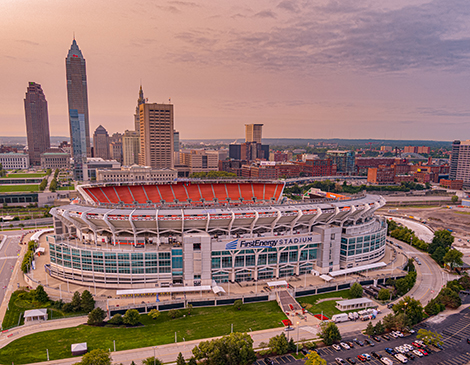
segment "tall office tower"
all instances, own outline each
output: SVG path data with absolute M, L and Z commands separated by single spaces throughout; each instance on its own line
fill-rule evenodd
M 253 142 L 260 143 L 261 145 L 262 135 L 262 130 L 263 124 L 246 124 L 245 127 L 245 136 L 246 134 L 245 142 Z
M 462 180 L 464 188 L 470 188 L 470 140 L 466 140 L 464 141 L 454 141 L 452 147 L 452 154 L 450 164 L 450 169 L 449 176 L 450 180 Z
M 120 133 L 114 133 L 113 135 L 109 137 L 109 148 L 110 158 L 119 162 L 122 163 L 122 154 L 123 156 L 122 147 L 122 134 Z
M 100 125 L 101 126 L 98 126 L 93 135 L 94 158 L 95 157 L 100 157 L 104 159 L 104 160 L 108 160 L 110 156 L 109 151 L 109 137 L 108 133 L 105 128 Z
M 73 146 L 74 143 L 81 143 L 81 142 L 73 139 L 72 124 L 75 123 L 75 127 L 83 128 L 83 133 L 76 134 L 76 137 L 84 135 L 85 141 L 85 149 L 86 157 L 91 157 L 90 132 L 89 123 L 87 90 L 86 69 L 86 62 L 74 38 L 70 49 L 66 58 L 66 69 L 67 87 L 69 114 L 71 143 L 73 153 L 75 153 Z M 79 123 L 72 122 L 72 118 L 78 118 Z M 80 147 L 77 151 L 82 149 Z
M 173 104 L 156 104 L 158 103 L 149 104 L 145 103 L 140 105 L 139 109 L 140 117 L 140 145 L 139 164 L 156 168 L 174 168 L 174 113 Z
M 35 82 L 29 82 L 29 84 L 24 101 L 27 136 L 28 150 L 30 162 L 30 165 L 35 166 L 40 165 L 41 161 L 40 155 L 50 148 L 50 138 L 47 102 L 40 84 L 36 84 Z
M 140 135 L 140 116 L 139 109 L 140 105 L 145 104 L 145 100 L 143 90 L 141 84 L 139 92 L 139 97 L 137 101 L 136 111 L 134 115 L 135 129 L 135 131 L 139 133 Z
M 175 130 L 173 133 L 174 139 L 174 164 L 179 164 L 180 162 L 180 149 L 179 136 L 179 132 Z
M 459 158 L 459 154 L 460 146 L 461 142 L 459 140 L 455 140 L 452 145 L 452 151 L 450 162 L 449 180 L 456 180 L 458 162 Z
M 73 141 L 71 148 L 71 151 L 73 155 L 74 164 L 74 168 L 73 172 L 74 176 L 74 180 L 79 181 L 88 181 L 87 153 L 87 147 L 85 129 L 85 124 L 84 120 L 80 116 L 76 109 L 69 110 L 70 122 L 71 141 Z
M 131 166 L 139 163 L 139 156 L 140 146 L 139 133 L 136 131 L 132 131 L 126 130 L 123 135 L 122 138 L 123 163 L 123 166 Z

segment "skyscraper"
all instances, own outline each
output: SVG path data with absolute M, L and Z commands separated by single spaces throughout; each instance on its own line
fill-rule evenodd
M 263 124 L 246 124 L 245 127 L 245 136 L 246 134 L 245 142 L 253 142 L 260 143 L 261 145 L 262 135 L 262 130 Z
M 91 157 L 90 133 L 89 122 L 87 89 L 86 66 L 85 60 L 74 38 L 70 49 L 66 58 L 66 69 L 67 87 L 69 114 L 71 142 L 73 154 L 78 153 L 83 153 L 87 157 Z M 85 152 L 73 147 L 75 143 L 82 145 L 79 141 L 73 139 L 72 126 L 72 119 L 77 117 L 81 124 L 74 126 L 82 128 L 82 123 L 84 129 L 83 133 L 75 134 L 76 138 L 80 135 L 84 134 L 85 138 Z
M 146 103 L 140 105 L 139 109 L 140 119 L 140 143 L 139 164 L 159 169 L 164 168 L 174 168 L 174 116 L 172 104 L 159 104 L 155 103 L 151 104 Z
M 101 126 L 98 126 L 93 135 L 94 157 L 100 157 L 104 159 L 104 160 L 108 160 L 110 158 L 109 147 L 109 137 L 108 133 L 105 128 L 100 125 Z
M 461 141 L 455 140 L 452 145 L 452 153 L 450 163 L 449 180 L 463 180 L 463 187 L 466 188 L 470 187 L 470 140 Z
M 40 84 L 36 84 L 35 82 L 29 82 L 29 84 L 24 101 L 27 136 L 28 150 L 30 162 L 30 165 L 35 166 L 40 165 L 41 159 L 40 155 L 50 148 L 50 138 L 47 102 Z
M 131 166 L 139 163 L 139 154 L 140 146 L 139 133 L 136 131 L 132 131 L 126 130 L 123 135 L 122 138 L 123 163 L 124 166 Z
M 180 149 L 179 136 L 179 132 L 175 130 L 173 133 L 174 141 L 174 164 L 179 164 L 180 162 L 180 155 L 179 157 Z
M 140 105 L 145 104 L 145 100 L 143 92 L 142 85 L 140 87 L 139 93 L 139 97 L 137 101 L 136 111 L 134 116 L 135 130 L 137 132 L 140 134 L 140 114 L 139 109 Z

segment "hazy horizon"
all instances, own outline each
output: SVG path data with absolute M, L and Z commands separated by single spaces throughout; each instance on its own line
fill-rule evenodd
M 22 136 L 26 134 L 23 100 L 29 80 L 41 84 L 48 102 L 51 135 L 69 135 L 65 71 L 65 58 L 74 35 L 87 63 L 90 134 L 101 124 L 110 134 L 134 128 L 133 119 L 140 83 L 149 102 L 172 102 L 175 106 L 175 126 L 182 139 L 237 139 L 232 136 L 243 136 L 245 123 L 264 123 L 263 137 L 272 138 L 427 140 L 451 141 L 455 139 L 468 139 L 469 105 L 470 3 L 462 0 L 398 0 L 394 2 L 365 0 L 242 1 L 232 4 L 204 1 L 128 1 L 79 0 L 75 2 L 51 1 L 4 0 L 0 3 L 1 37 L 3 48 L 0 59 L 0 120 L 3 136 Z

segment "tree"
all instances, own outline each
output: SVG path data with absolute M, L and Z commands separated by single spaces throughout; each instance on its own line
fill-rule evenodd
M 234 308 L 237 308 L 235 309 L 240 310 L 242 306 L 243 303 L 241 299 L 237 299 L 239 300 L 235 300 L 234 303 Z
M 458 202 L 458 196 L 457 195 L 453 195 L 451 198 L 452 203 L 454 203 Z
M 163 362 L 157 358 L 156 358 L 152 356 L 152 357 L 147 358 L 143 360 L 142 361 L 142 365 L 163 365 Z
M 307 360 L 305 361 L 305 365 L 326 365 L 327 363 L 325 359 L 321 358 L 319 354 L 315 351 L 312 351 L 306 356 Z
M 431 243 L 428 247 L 428 253 L 433 254 L 438 247 L 441 247 L 445 249 L 449 249 L 454 241 L 454 238 L 451 233 L 447 230 L 439 230 L 435 232 L 433 239 Z
M 444 263 L 449 265 L 452 271 L 456 267 L 454 266 L 459 266 L 463 265 L 462 256 L 463 258 L 463 253 L 455 249 L 451 249 L 444 255 L 443 259 L 442 259 Z
M 47 303 L 49 300 L 49 298 L 42 285 L 39 285 L 35 290 L 34 296 L 36 301 L 40 302 L 41 303 Z
M 445 248 L 443 247 L 437 247 L 437 249 L 431 254 L 431 258 L 435 260 L 438 264 L 442 264 L 443 263 L 443 259 L 445 255 L 447 252 Z
M 379 290 L 378 296 L 378 300 L 385 301 L 390 299 L 390 291 L 387 289 L 383 288 Z
M 451 289 L 446 287 L 442 289 L 441 290 L 437 298 L 445 307 L 448 307 L 454 309 L 458 308 L 461 304 L 461 299 L 457 293 Z
M 436 315 L 444 309 L 441 309 L 441 305 L 440 301 L 435 298 L 434 298 L 429 301 L 429 302 L 425 307 L 424 309 L 427 314 L 430 315 Z M 445 310 L 445 306 L 443 306 L 444 308 Z
M 116 313 L 107 323 L 114 325 L 119 325 L 123 324 L 123 318 L 121 314 L 120 313 Z
M 160 316 L 161 312 L 156 309 L 152 309 L 148 314 L 148 316 L 155 320 L 156 319 Z
M 198 346 L 194 347 L 192 351 L 195 358 L 195 360 L 202 360 L 205 365 L 217 365 L 221 364 L 228 365 L 247 365 L 252 363 L 257 359 L 253 347 L 253 340 L 248 334 L 238 333 L 231 333 L 230 335 L 209 341 L 201 341 Z
M 410 324 L 410 325 L 414 325 L 420 322 L 423 318 L 424 313 L 423 312 L 423 308 L 421 304 L 418 300 L 414 299 L 409 296 L 406 296 L 393 306 L 393 310 L 396 315 L 402 313 L 406 316 L 407 320 Z
M 185 361 L 184 357 L 181 352 L 180 352 L 177 357 L 177 359 L 176 364 L 179 365 L 186 365 L 186 361 Z
M 107 315 L 106 312 L 99 307 L 98 307 L 94 309 L 88 314 L 88 317 L 87 324 L 92 325 L 98 325 L 102 324 Z
M 173 319 L 179 317 L 180 317 L 180 313 L 179 310 L 175 309 L 170 309 L 168 312 L 168 316 Z
M 373 336 L 375 333 L 375 328 L 370 320 L 366 328 L 365 333 L 370 336 Z
M 81 296 L 79 292 L 77 291 L 75 292 L 74 292 L 72 300 L 70 304 L 71 304 L 72 308 L 73 311 L 76 312 L 80 311 L 81 307 Z
M 288 348 L 287 352 L 292 352 L 296 351 L 296 345 L 292 337 L 291 337 L 288 343 Z
M 127 325 L 134 326 L 138 324 L 140 319 L 140 315 L 138 311 L 135 309 L 128 309 L 124 315 L 123 318 L 123 323 Z
M 272 337 L 269 341 L 269 345 L 268 345 L 271 351 L 272 352 L 278 355 L 282 355 L 288 352 L 288 342 L 286 337 L 284 333 L 280 333 L 282 334 Z
M 461 285 L 464 290 L 469 290 L 470 288 L 470 279 L 466 271 L 460 279 L 458 279 L 459 284 Z
M 193 305 L 192 304 L 188 304 L 187 308 L 188 310 L 188 315 L 191 315 L 191 312 L 193 308 Z
M 383 320 L 383 325 L 386 330 L 393 330 L 395 327 L 395 316 L 391 313 L 390 313 L 384 317 Z
M 341 335 L 338 328 L 334 322 L 322 322 L 320 325 L 321 332 L 320 330 L 319 338 L 320 336 L 327 347 L 328 346 L 332 345 L 335 341 L 340 341 L 341 339 Z
M 349 293 L 352 298 L 358 298 L 362 297 L 363 292 L 363 288 L 362 287 L 359 283 L 355 282 L 356 283 L 353 283 L 349 290 Z
M 92 295 L 88 290 L 84 290 L 81 296 L 81 309 L 83 312 L 88 313 L 92 311 L 94 309 L 95 305 L 95 301 Z
M 376 335 L 380 335 L 384 333 L 385 331 L 384 324 L 383 326 L 382 321 L 379 320 L 376 324 L 374 330 Z
M 442 337 L 443 336 L 439 334 L 425 329 L 419 329 L 418 332 L 417 337 L 418 339 L 423 341 L 426 345 L 432 345 L 434 346 L 443 344 Z
M 188 362 L 187 365 L 197 365 L 197 362 L 195 358 L 193 357 L 191 357 Z
M 404 278 L 403 278 L 396 280 L 395 285 L 395 286 L 399 295 L 402 295 L 409 291 L 409 286 L 407 280 Z
M 95 349 L 84 355 L 83 356 L 81 362 L 80 362 L 76 364 L 83 365 L 111 365 L 111 361 L 110 354 L 109 352 L 101 349 Z
M 403 331 L 409 324 L 408 320 L 405 314 L 403 313 L 401 313 L 395 316 L 395 325 L 394 329 L 399 331 Z

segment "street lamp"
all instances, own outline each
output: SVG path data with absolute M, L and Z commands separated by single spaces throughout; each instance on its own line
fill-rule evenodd
M 297 340 L 297 346 L 296 353 L 298 356 L 298 350 L 299 334 L 299 323 L 297 320 L 297 335 L 298 333 Z
M 155 351 L 157 346 L 153 346 L 154 354 L 154 365 L 156 365 L 156 352 Z

